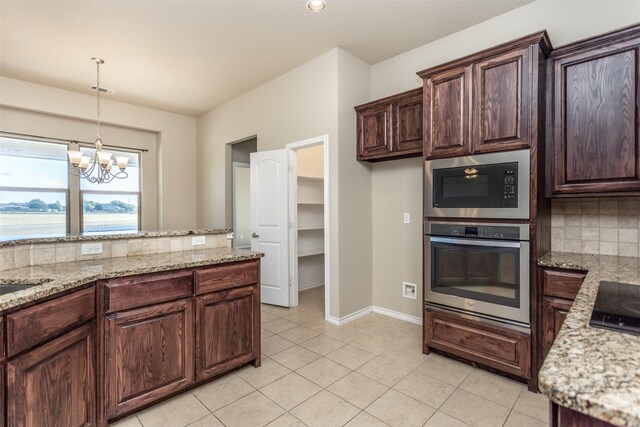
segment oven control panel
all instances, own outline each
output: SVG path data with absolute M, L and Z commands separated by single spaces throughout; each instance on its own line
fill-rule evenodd
M 510 206 L 517 207 L 518 203 L 518 193 L 517 189 L 518 185 L 518 163 L 507 163 L 502 165 L 501 169 L 502 189 L 502 206 Z
M 430 233 L 433 236 L 461 237 L 470 238 L 501 240 L 520 240 L 520 227 L 516 226 L 500 225 L 475 225 L 448 223 L 432 223 Z

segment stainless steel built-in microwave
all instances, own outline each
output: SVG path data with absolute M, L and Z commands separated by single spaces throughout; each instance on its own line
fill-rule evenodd
M 425 187 L 427 191 L 425 199 L 425 216 L 430 217 L 500 218 L 519 219 L 529 219 L 530 157 L 530 149 L 497 153 L 484 154 L 445 159 L 427 160 L 425 166 Z

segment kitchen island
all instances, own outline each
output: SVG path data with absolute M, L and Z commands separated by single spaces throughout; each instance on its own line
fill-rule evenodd
M 640 285 L 640 258 L 551 252 L 538 261 L 538 266 L 574 270 L 588 270 L 586 277 L 549 352 L 539 373 L 539 387 L 541 392 L 552 400 L 551 424 L 559 426 L 640 426 L 640 336 L 591 327 L 589 323 L 600 281 L 614 281 Z
M 0 272 L 0 292 L 5 286 L 26 285 L 24 289 L 0 295 L 0 331 L 4 336 L 0 353 L 0 391 L 0 425 L 65 426 L 104 425 L 209 381 L 247 364 L 260 365 L 260 253 L 223 247 L 216 248 L 27 266 Z

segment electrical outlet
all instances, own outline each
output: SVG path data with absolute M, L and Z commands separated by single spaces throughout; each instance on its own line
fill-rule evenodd
M 417 299 L 417 285 L 412 283 L 407 282 L 403 282 L 403 297 L 411 299 Z
M 81 250 L 81 254 L 84 255 L 92 255 L 101 254 L 103 251 L 103 244 L 101 243 L 90 243 L 86 244 L 82 244 Z
M 206 241 L 206 237 L 204 236 L 194 236 L 196 237 L 192 237 L 192 246 L 194 246 L 205 245 Z
M 410 213 L 406 212 L 405 211 L 403 218 L 404 225 L 405 224 L 410 224 Z

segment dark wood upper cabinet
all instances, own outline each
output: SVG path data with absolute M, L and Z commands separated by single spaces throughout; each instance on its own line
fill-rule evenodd
M 578 42 L 559 48 L 552 53 L 548 67 L 548 85 L 551 89 L 551 107 L 548 131 L 551 180 L 547 191 L 548 195 L 566 195 L 592 193 L 600 195 L 615 195 L 640 192 L 640 25 L 627 28 Z
M 423 131 L 422 88 L 415 89 L 355 107 L 357 114 L 357 159 L 363 161 L 379 161 L 400 158 L 420 156 L 422 149 Z
M 531 63 L 529 48 L 523 48 L 510 52 L 504 53 L 477 63 L 473 64 L 473 104 L 471 149 L 473 153 L 478 153 L 511 149 L 527 148 L 531 145 L 529 125 L 531 102 L 529 102 L 531 81 L 529 68 Z
M 189 386 L 194 380 L 193 355 L 193 306 L 191 298 L 175 301 L 117 313 L 107 316 L 105 324 L 106 364 L 105 388 L 107 399 L 107 417 L 112 418 L 132 411 Z
M 80 427 L 96 425 L 95 349 L 94 326 L 92 322 L 70 332 L 19 357 L 9 361 L 7 365 L 7 422 L 9 426 L 21 426 L 44 427 L 54 426 L 67 427 Z
M 394 141 L 393 152 L 421 152 L 423 143 L 423 128 L 422 124 L 423 118 L 423 103 L 422 94 L 419 93 L 415 95 L 403 97 L 393 103 L 393 118 Z
M 462 155 L 468 150 L 469 134 L 469 105 L 470 67 L 464 66 L 432 75 L 424 81 L 424 118 L 425 128 L 424 148 L 429 158 L 450 157 Z
M 260 308 L 258 284 L 213 293 L 202 296 L 196 298 L 196 380 L 203 380 L 218 375 L 222 372 L 256 359 L 259 348 L 259 335 L 260 327 L 256 314 Z
M 542 31 L 417 73 L 423 80 L 425 113 L 424 118 L 424 155 L 428 159 L 519 149 L 532 146 L 538 136 L 540 100 L 544 93 L 539 77 L 545 61 L 552 48 L 546 32 Z

